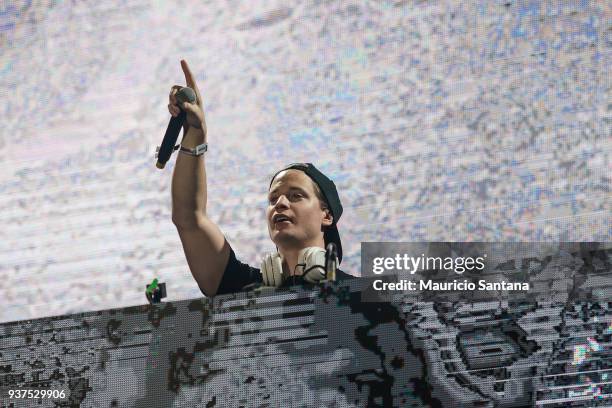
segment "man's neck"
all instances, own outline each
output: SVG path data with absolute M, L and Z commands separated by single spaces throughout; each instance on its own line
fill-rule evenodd
M 283 273 L 288 276 L 301 275 L 302 269 L 297 267 L 298 260 L 300 249 L 291 249 L 289 250 L 285 250 L 281 252 L 283 259 Z

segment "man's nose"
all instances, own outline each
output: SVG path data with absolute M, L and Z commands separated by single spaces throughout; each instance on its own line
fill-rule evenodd
M 289 200 L 288 199 L 285 195 L 280 195 L 277 200 L 274 207 L 277 208 L 281 207 L 282 208 L 288 208 L 289 204 Z

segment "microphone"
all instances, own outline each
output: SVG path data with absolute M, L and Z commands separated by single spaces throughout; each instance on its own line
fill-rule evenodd
M 166 163 L 169 159 L 173 151 L 179 148 L 175 144 L 186 117 L 186 113 L 180 106 L 182 102 L 196 103 L 196 95 L 193 89 L 186 87 L 182 87 L 176 92 L 175 97 L 179 103 L 180 114 L 175 117 L 171 117 L 161 145 L 157 147 L 155 156 L 157 159 L 156 167 L 160 169 L 164 168 Z
M 325 253 L 325 262 L 326 276 L 326 280 L 331 281 L 336 281 L 336 272 L 338 263 L 337 248 L 334 242 L 330 242 L 327 246 Z

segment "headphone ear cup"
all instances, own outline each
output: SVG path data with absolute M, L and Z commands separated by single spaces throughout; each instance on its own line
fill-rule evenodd
M 283 281 L 282 268 L 282 259 L 279 253 L 270 253 L 263 258 L 261 266 L 261 272 L 263 284 L 266 286 L 278 287 L 282 285 Z
M 303 266 L 303 276 L 304 280 L 310 283 L 316 283 L 326 279 L 325 260 L 325 255 L 326 253 L 324 249 L 319 247 L 310 247 L 302 250 L 298 257 L 298 264 Z
M 271 283 L 273 279 L 271 275 L 271 258 L 272 254 L 267 254 L 262 258 L 260 271 L 262 276 L 262 282 L 264 286 L 271 286 Z

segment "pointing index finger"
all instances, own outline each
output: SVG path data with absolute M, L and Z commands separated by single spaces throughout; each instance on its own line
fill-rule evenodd
M 181 66 L 184 73 L 187 86 L 191 88 L 195 91 L 197 99 L 198 99 L 198 103 L 201 103 L 201 96 L 198 88 L 195 81 L 195 78 L 192 73 L 186 61 L 187 60 L 181 60 Z
M 195 81 L 192 74 L 190 69 L 186 61 L 185 60 L 181 60 L 181 66 L 185 76 L 187 86 L 191 87 L 191 88 L 195 87 Z

